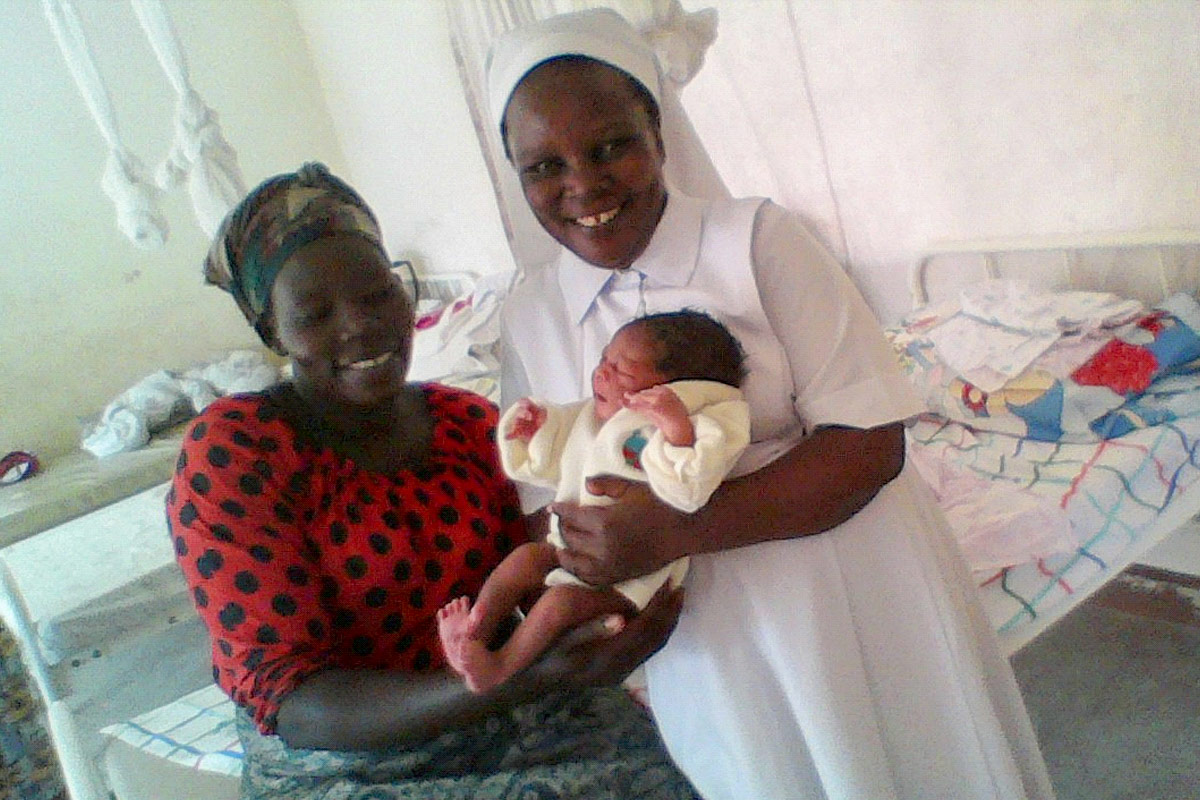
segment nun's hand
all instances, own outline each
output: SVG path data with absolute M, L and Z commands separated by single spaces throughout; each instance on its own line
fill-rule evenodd
M 687 554 L 687 515 L 671 507 L 654 496 L 647 484 L 610 475 L 600 475 L 587 479 L 588 492 L 613 498 L 617 502 L 608 506 L 584 506 L 570 502 L 555 503 L 550 508 L 559 518 L 559 527 L 567 548 L 559 550 L 559 562 L 564 568 L 586 582 L 595 585 L 608 585 L 652 572 Z

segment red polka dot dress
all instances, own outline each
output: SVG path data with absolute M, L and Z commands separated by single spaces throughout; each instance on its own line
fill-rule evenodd
M 308 675 L 325 668 L 383 668 L 422 671 L 443 666 L 436 630 L 436 610 L 456 596 L 477 594 L 488 572 L 526 535 L 515 491 L 500 469 L 495 444 L 497 411 L 486 399 L 468 392 L 430 383 L 423 387 L 435 424 L 431 456 L 424 468 L 387 474 L 368 471 L 329 449 L 312 444 L 289 420 L 284 387 L 264 393 L 220 398 L 192 422 L 184 439 L 166 508 L 177 557 L 213 642 L 214 680 L 253 716 L 263 733 L 273 732 L 279 701 Z

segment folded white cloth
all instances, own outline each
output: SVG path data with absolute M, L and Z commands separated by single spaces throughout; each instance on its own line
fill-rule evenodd
M 197 379 L 210 385 L 217 395 L 231 394 L 263 390 L 277 382 L 280 376 L 278 368 L 269 363 L 261 353 L 249 350 L 239 350 L 231 352 L 222 359 L 184 372 L 184 378 Z M 198 414 L 215 396 L 194 407 Z
M 1110 293 L 1077 291 L 1037 291 L 1021 280 L 984 281 L 961 291 L 961 312 L 982 322 L 1020 331 L 1075 333 L 1123 324 L 1144 309 L 1140 301 L 1124 299 Z
M 1021 281 L 989 281 L 963 290 L 960 299 L 960 311 L 927 333 L 942 361 L 965 380 L 986 392 L 997 391 L 1060 343 L 1069 345 L 1061 358 L 1052 359 L 1056 371 L 1066 374 L 1089 359 L 1111 336 L 1111 332 L 1143 312 L 1144 306 L 1136 300 L 1127 300 L 1108 293 L 1067 291 L 1063 292 L 1034 291 Z
M 965 380 L 986 392 L 998 391 L 1011 379 L 1018 375 L 1062 337 L 1055 331 L 1019 331 L 984 322 L 959 313 L 930 331 L 928 335 L 943 362 Z
M 99 458 L 105 458 L 121 452 L 137 449 L 149 442 L 150 434 L 144 415 L 129 408 L 110 405 L 105 411 L 100 421 L 94 426 L 85 431 L 81 444 L 82 448 Z

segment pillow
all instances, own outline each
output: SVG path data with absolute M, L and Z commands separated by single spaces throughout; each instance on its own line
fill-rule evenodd
M 1115 331 L 1090 334 L 1092 341 L 1076 336 L 1050 348 L 1014 378 L 1007 380 L 997 391 L 985 392 L 944 363 L 928 333 L 958 312 L 955 305 L 922 308 L 887 331 L 903 368 L 934 413 L 977 429 L 1046 441 L 1090 442 L 1117 437 L 1143 426 L 1168 422 L 1183 413 L 1194 413 L 1200 394 L 1189 390 L 1196 387 L 1200 356 L 1200 306 L 1191 295 L 1177 294 Z M 1069 369 L 1069 348 L 1083 348 L 1085 352 L 1094 351 L 1078 366 Z
M 417 319 L 409 377 L 412 381 L 434 381 L 476 392 L 496 403 L 499 399 L 499 346 L 500 332 L 499 313 L 501 297 L 497 292 L 477 290 Z

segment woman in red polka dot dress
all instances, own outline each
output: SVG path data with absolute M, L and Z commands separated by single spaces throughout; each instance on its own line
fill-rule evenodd
M 436 611 L 455 596 L 475 596 L 489 571 L 527 535 L 514 490 L 500 470 L 495 446 L 496 410 L 484 397 L 438 384 L 407 384 L 414 308 L 392 274 L 375 217 L 355 192 L 317 163 L 260 184 L 226 219 L 205 262 L 206 279 L 230 292 L 264 343 L 292 360 L 293 380 L 265 392 L 221 398 L 194 420 L 185 436 L 166 510 L 176 554 L 211 637 L 214 678 L 239 706 L 238 725 L 246 753 L 242 797 L 501 798 L 531 797 L 694 798 L 693 791 L 670 763 L 650 721 L 615 685 L 665 640 L 679 610 L 679 597 L 664 594 L 614 637 L 580 631 L 513 680 L 487 694 L 473 694 L 445 667 L 436 632 Z

